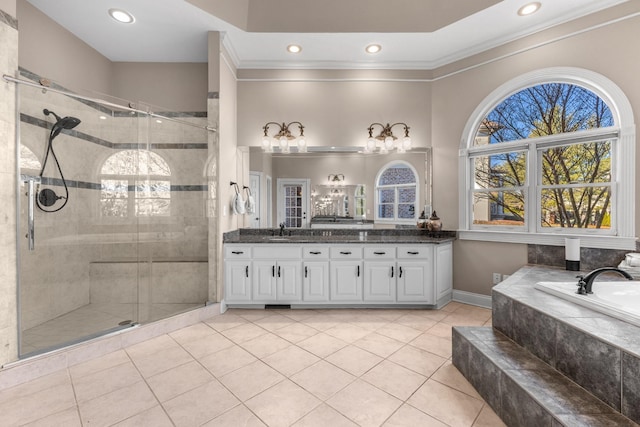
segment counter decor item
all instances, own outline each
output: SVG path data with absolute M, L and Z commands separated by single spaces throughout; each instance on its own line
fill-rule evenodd
M 442 223 L 440 219 L 437 215 L 435 210 L 434 210 L 428 222 L 428 227 L 429 231 L 441 231 L 442 229 Z
M 428 223 L 425 213 L 425 211 L 423 210 L 417 222 L 417 228 L 424 229 L 428 228 L 427 227 L 427 223 Z

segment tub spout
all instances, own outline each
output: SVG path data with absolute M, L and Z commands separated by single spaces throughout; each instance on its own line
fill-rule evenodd
M 618 273 L 624 277 L 629 280 L 633 280 L 633 278 L 630 274 L 625 271 L 618 268 L 612 267 L 602 267 L 604 268 L 599 268 L 592 271 L 585 276 L 580 275 L 576 277 L 580 280 L 577 282 L 578 290 L 575 292 L 578 294 L 584 295 L 593 293 L 592 290 L 593 283 L 596 277 L 600 274 L 606 272 L 614 272 Z

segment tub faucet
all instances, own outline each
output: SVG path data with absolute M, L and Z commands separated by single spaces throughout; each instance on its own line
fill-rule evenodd
M 285 223 L 283 222 L 279 224 L 280 228 L 279 236 L 284 236 Z
M 592 289 L 593 283 L 596 277 L 600 274 L 606 272 L 616 272 L 620 274 L 629 280 L 633 280 L 633 278 L 630 274 L 625 271 L 618 268 L 612 267 L 602 267 L 604 268 L 599 268 L 592 271 L 585 276 L 580 275 L 576 276 L 579 280 L 577 284 L 578 288 L 576 293 L 581 295 L 592 294 Z

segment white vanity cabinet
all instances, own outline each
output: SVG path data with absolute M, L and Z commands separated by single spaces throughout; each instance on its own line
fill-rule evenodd
M 394 302 L 396 299 L 396 276 L 398 271 L 396 264 L 396 247 L 388 245 L 380 246 L 364 247 L 364 301 L 379 302 Z
M 331 301 L 340 302 L 362 302 L 363 265 L 362 258 L 363 246 L 348 246 L 336 245 L 330 249 L 330 297 Z
M 303 261 L 302 265 L 303 279 L 302 295 L 303 301 L 310 302 L 329 302 L 329 247 L 303 247 Z
M 252 287 L 253 301 L 267 303 L 295 302 L 302 300 L 302 290 L 300 285 L 302 249 L 296 245 L 264 245 L 252 247 L 252 277 Z
M 452 287 L 452 242 L 444 242 L 437 244 L 337 244 L 333 245 L 257 243 L 252 246 L 236 244 L 225 244 L 224 300 L 227 305 L 246 305 L 283 304 L 299 306 L 319 304 L 334 305 L 419 305 L 440 306 L 451 299 Z
M 434 263 L 433 256 L 434 250 L 433 245 L 407 246 L 404 245 L 397 248 L 398 269 L 397 280 L 397 300 L 400 302 L 409 302 L 435 304 L 434 287 L 434 277 L 433 273 L 434 269 Z
M 231 301 L 248 302 L 252 301 L 252 279 L 251 247 L 245 246 L 234 246 L 225 246 L 225 267 L 224 271 L 225 283 L 225 298 Z

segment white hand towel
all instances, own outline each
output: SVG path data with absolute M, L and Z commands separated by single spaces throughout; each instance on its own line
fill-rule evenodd
M 232 205 L 233 213 L 236 215 L 240 215 L 245 214 L 246 210 L 245 206 L 245 202 L 242 197 L 243 196 L 239 193 L 235 195 Z
M 247 197 L 246 204 L 246 213 L 251 214 L 255 213 L 255 209 L 256 207 L 254 198 L 250 193 Z

